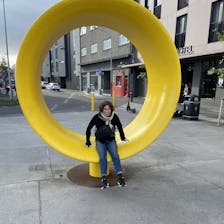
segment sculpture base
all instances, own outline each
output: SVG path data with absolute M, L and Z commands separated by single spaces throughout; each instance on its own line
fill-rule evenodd
M 87 162 L 86 164 L 82 164 L 78 166 L 74 167 L 67 172 L 67 176 L 70 181 L 76 184 L 83 186 L 97 188 L 101 186 L 101 178 L 91 177 L 89 174 L 89 165 Z M 117 186 L 117 176 L 114 170 L 112 169 L 110 169 L 110 173 L 108 177 L 108 180 L 110 187 L 115 186 Z M 127 176 L 125 172 L 124 175 L 124 176 L 127 181 Z

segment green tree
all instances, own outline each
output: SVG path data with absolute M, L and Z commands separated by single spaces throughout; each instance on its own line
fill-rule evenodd
M 0 74 L 3 74 L 1 73 L 6 72 L 7 74 L 7 67 L 8 69 L 5 57 L 2 56 L 0 59 Z
M 215 74 L 217 74 L 218 77 L 224 79 L 224 57 L 223 55 L 221 60 L 219 60 L 219 64 L 218 68 L 212 67 L 209 71 Z M 224 34 L 219 32 L 217 32 L 219 42 L 220 41 L 224 41 Z
M 218 68 L 216 68 L 214 67 L 209 70 L 211 72 L 217 74 L 218 77 L 224 79 L 224 55 L 221 60 L 219 62 L 220 67 Z
M 137 79 L 142 79 L 146 80 L 147 79 L 147 75 L 145 65 L 141 65 L 137 68 L 139 69 L 139 73 L 137 77 Z

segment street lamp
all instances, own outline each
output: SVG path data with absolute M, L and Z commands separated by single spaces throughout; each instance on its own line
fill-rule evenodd
M 9 57 L 8 46 L 7 31 L 6 18 L 5 9 L 5 5 L 4 0 L 3 1 L 3 12 L 4 24 L 5 36 L 6 46 L 7 62 L 7 68 L 8 66 L 7 70 L 9 82 L 10 89 L 9 93 L 11 101 L 13 98 L 13 93 L 11 87 L 12 87 L 11 82 L 10 66 L 9 61 Z

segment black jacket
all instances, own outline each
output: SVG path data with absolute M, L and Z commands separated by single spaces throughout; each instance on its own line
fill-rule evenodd
M 100 115 L 99 113 L 95 115 L 94 116 L 91 120 L 87 128 L 86 133 L 86 139 L 88 142 L 91 134 L 91 129 L 94 127 L 92 126 L 96 126 L 96 128 L 98 128 L 103 125 L 105 125 L 106 122 L 101 119 L 100 119 L 99 115 Z M 122 125 L 119 118 L 115 113 L 114 116 L 112 120 L 111 121 L 112 126 L 113 124 L 113 129 L 111 130 L 115 130 L 115 127 L 116 125 L 119 131 L 121 140 L 125 140 L 125 135 L 123 131 Z M 112 139 L 107 139 L 110 140 L 115 140 L 115 137 L 110 138 Z M 97 137 L 96 140 L 98 140 Z

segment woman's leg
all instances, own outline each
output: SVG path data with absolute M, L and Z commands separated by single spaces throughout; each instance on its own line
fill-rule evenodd
M 101 141 L 96 141 L 96 146 L 100 159 L 100 163 L 101 175 L 102 177 L 107 176 L 107 161 L 106 150 L 106 146 L 105 144 L 100 142 Z
M 117 150 L 117 146 L 116 141 L 112 140 L 113 141 L 106 141 L 105 144 L 111 156 L 114 166 L 115 170 L 117 174 L 117 175 L 122 173 L 122 170 L 119 156 Z

